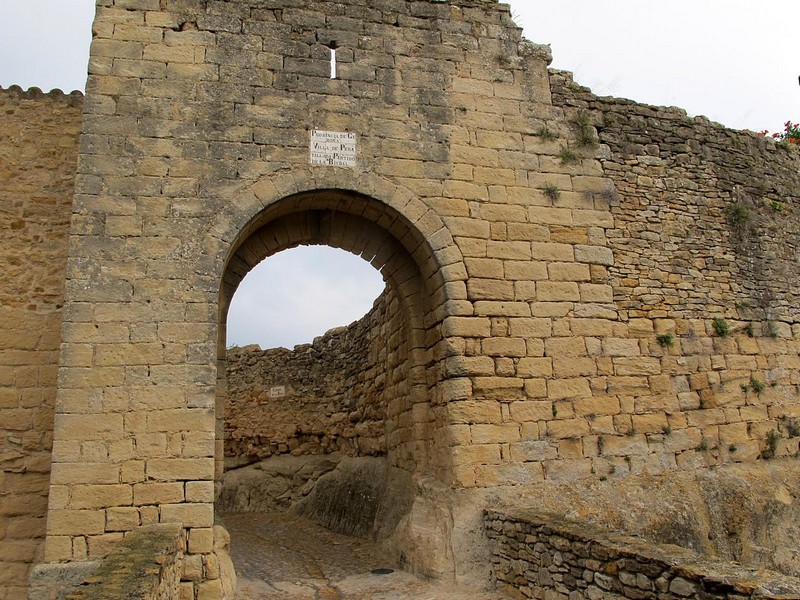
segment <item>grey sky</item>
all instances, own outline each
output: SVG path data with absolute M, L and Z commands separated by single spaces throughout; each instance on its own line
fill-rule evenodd
M 529 40 L 553 45 L 554 67 L 573 71 L 577 81 L 599 94 L 626 97 L 651 104 L 676 105 L 735 128 L 780 130 L 787 119 L 800 120 L 800 37 L 792 33 L 800 21 L 800 3 L 796 0 L 674 0 L 665 3 L 637 0 L 511 0 L 512 12 Z M 341 251 L 317 248 L 288 251 L 265 261 L 247 277 L 234 298 L 229 321 L 228 344 L 260 343 L 264 347 L 306 342 L 331 327 L 352 322 L 366 312 L 382 288 L 379 274 L 362 260 Z M 46 90 L 57 87 L 67 91 L 84 88 L 93 0 L 0 0 L 0 85 L 36 86 Z

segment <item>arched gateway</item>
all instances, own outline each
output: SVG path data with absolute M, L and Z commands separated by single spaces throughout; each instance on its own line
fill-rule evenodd
M 241 278 L 261 259 L 298 244 L 326 244 L 359 254 L 380 270 L 388 284 L 382 369 L 390 375 L 382 391 L 387 459 L 408 500 L 395 540 L 407 564 L 419 572 L 487 584 L 490 561 L 481 513 L 487 507 L 534 505 L 562 514 L 601 515 L 617 509 L 616 522 L 642 533 L 678 531 L 654 512 L 630 512 L 618 500 L 627 493 L 640 505 L 652 478 L 684 471 L 693 483 L 708 468 L 798 454 L 798 238 L 797 157 L 765 139 L 688 118 L 678 109 L 660 109 L 593 95 L 562 72 L 548 71 L 549 49 L 523 41 L 507 6 L 490 0 L 98 0 L 72 204 L 57 380 L 53 366 L 62 279 L 51 274 L 56 245 L 11 257 L 10 265 L 32 265 L 3 292 L 4 330 L 0 432 L 11 451 L 1 454 L 0 516 L 12 515 L 21 546 L 0 539 L 0 571 L 23 596 L 30 562 L 43 562 L 32 574 L 33 592 L 108 555 L 127 535 L 153 523 L 173 526 L 183 558 L 181 597 L 211 599 L 227 592 L 217 576 L 223 532 L 214 526 L 215 484 L 222 472 L 225 318 L 229 301 Z M 77 99 L 42 98 L 5 90 L 3 120 L 41 110 L 76 120 Z M 26 210 L 30 189 L 3 235 L 16 244 L 39 218 L 56 239 L 65 235 L 65 220 Z M 65 149 L 48 189 L 63 190 L 73 171 Z M 46 118 L 41 130 L 61 148 L 70 148 Z M 522 530 L 496 516 L 495 538 Z M 11 485 L 37 500 L 21 510 Z M 774 552 L 762 562 L 784 566 L 795 559 Z M 47 491 L 46 468 L 52 414 L 52 467 Z M 45 496 L 48 504 L 44 558 L 40 553 Z
M 383 202 L 353 191 L 320 188 L 300 191 L 278 200 L 265 196 L 265 186 L 257 184 L 250 192 L 261 210 L 249 219 L 242 209 L 246 202 L 233 202 L 238 217 L 231 218 L 238 233 L 231 243 L 224 263 L 219 308 L 219 357 L 224 365 L 226 347 L 224 329 L 228 305 L 239 282 L 260 261 L 280 251 L 300 245 L 325 245 L 346 250 L 362 257 L 381 272 L 388 286 L 387 343 L 392 342 L 384 359 L 385 376 L 394 384 L 384 388 L 381 400 L 387 416 L 386 448 L 391 466 L 405 470 L 409 476 L 415 473 L 433 475 L 445 482 L 452 481 L 452 466 L 446 429 L 446 404 L 441 400 L 447 377 L 436 356 L 438 346 L 443 341 L 442 322 L 448 314 L 458 314 L 457 302 L 466 300 L 466 273 L 461 256 L 439 217 L 407 191 L 378 178 L 364 177 L 372 193 L 383 193 L 390 200 Z M 218 426 L 222 426 L 224 394 L 219 394 L 217 407 Z M 220 457 L 221 429 L 217 429 L 217 476 L 221 474 Z M 312 181 L 298 187 L 302 189 L 322 182 Z M 225 376 L 222 365 L 217 375 Z

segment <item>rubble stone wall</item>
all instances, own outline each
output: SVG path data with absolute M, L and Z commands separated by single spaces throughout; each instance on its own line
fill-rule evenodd
M 800 291 L 795 284 L 800 243 L 800 176 L 796 147 L 748 132 L 731 130 L 702 118 L 690 118 L 679 108 L 654 107 L 612 97 L 598 97 L 572 81 L 570 72 L 550 71 L 554 105 L 562 107 L 569 122 L 584 122 L 596 131 L 605 151 L 600 161 L 607 176 L 613 181 L 618 195 L 612 209 L 615 225 L 608 235 L 615 261 L 609 270 L 617 304 L 628 318 L 675 319 L 707 318 L 711 315 L 760 323 L 766 328 L 773 322 L 797 323 L 800 319 Z
M 331 330 L 311 343 L 297 346 L 292 350 L 281 348 L 263 350 L 254 346 L 228 349 L 227 358 L 228 393 L 225 412 L 225 460 L 234 465 L 263 459 L 275 454 L 299 455 L 340 453 L 352 456 L 386 455 L 386 393 L 393 391 L 392 381 L 402 384 L 407 378 L 407 370 L 389 371 L 389 364 L 404 365 L 397 355 L 403 349 L 391 347 L 390 341 L 401 338 L 396 330 L 404 326 L 399 312 L 392 318 L 387 313 L 392 307 L 397 310 L 397 303 L 388 289 L 376 302 L 370 313 L 352 325 Z
M 764 598 L 787 599 L 800 595 L 800 579 L 765 570 L 749 568 L 700 556 L 691 551 L 675 546 L 653 544 L 639 538 L 608 532 L 599 528 L 525 510 L 505 512 L 490 510 L 485 513 L 485 527 L 493 548 L 493 577 L 501 588 L 520 598 L 601 598 L 609 600 L 631 598 L 660 600 L 689 598 L 698 600 Z
M 0 91 L 0 288 L 0 596 L 3 600 L 24 598 L 30 564 L 42 560 L 52 444 L 52 438 L 69 222 L 75 176 L 83 97 L 79 94 L 65 95 L 57 91 L 49 94 L 12 88 Z

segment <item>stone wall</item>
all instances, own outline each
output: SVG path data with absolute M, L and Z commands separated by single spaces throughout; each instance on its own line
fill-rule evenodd
M 612 97 L 598 97 L 572 81 L 570 72 L 550 71 L 554 105 L 563 108 L 566 120 L 574 127 L 584 127 L 603 146 L 602 169 L 615 184 L 616 196 L 612 209 L 614 226 L 607 235 L 615 260 L 608 272 L 622 316 L 630 318 L 671 319 L 707 318 L 711 315 L 754 322 L 767 328 L 800 322 L 800 291 L 795 284 L 798 276 L 797 250 L 800 245 L 800 176 L 797 147 L 744 131 L 731 130 L 702 118 L 690 118 L 679 108 L 654 107 Z M 580 146 L 563 142 L 580 157 Z
M 61 320 L 70 211 L 74 186 L 83 97 L 77 93 L 66 96 L 58 91 L 46 95 L 35 89 L 25 92 L 13 86 L 7 90 L 0 89 L 0 241 L 3 249 L 0 255 L 0 599 L 26 598 L 27 575 L 30 564 L 41 560 L 48 492 Z
M 387 339 L 384 436 L 388 462 L 417 483 L 405 541 L 419 570 L 462 577 L 472 550 L 449 539 L 471 529 L 480 498 L 513 497 L 539 484 L 685 471 L 798 454 L 800 368 L 797 343 L 797 155 L 748 134 L 736 133 L 666 110 L 595 97 L 548 68 L 548 49 L 523 41 L 507 7 L 492 0 L 427 1 L 308 0 L 287 8 L 259 0 L 100 0 L 95 24 L 70 229 L 50 486 L 46 561 L 79 562 L 104 557 L 126 532 L 150 523 L 181 523 L 189 535 L 188 564 L 201 564 L 213 551 L 214 479 L 221 475 L 225 312 L 236 285 L 259 260 L 301 243 L 326 244 L 360 254 L 382 272 L 400 308 L 389 309 L 374 340 Z M 49 424 L 52 407 L 53 367 L 58 336 L 44 335 L 33 348 L 27 332 L 5 360 L 4 433 L 12 446 L 11 462 L 35 455 L 39 465 L 20 466 L 40 479 L 23 508 L 43 507 Z M 11 296 L 45 298 L 11 305 L 9 318 L 39 332 L 56 332 L 60 276 L 30 284 L 39 257 L 57 274 L 64 250 L 19 238 L 38 217 L 20 208 L 3 233 L 24 249 L 10 252 Z M 309 164 L 310 131 L 352 132 L 358 140 L 355 167 Z M 67 205 L 73 172 L 57 168 L 42 186 Z M 60 118 L 49 122 L 60 137 L 78 111 L 51 100 Z M 46 147 L 43 156 L 73 156 L 74 133 Z M 183 575 L 191 595 L 199 592 L 204 574 L 196 569 Z M 337 46 L 338 78 L 329 78 L 331 47 Z M 21 509 L 4 496 L 2 510 L 17 515 Z M 27 567 L 17 560 L 11 575 L 17 582 Z M 14 92 L 10 117 L 25 104 Z M 14 558 L 36 549 L 11 547 Z M 3 160 L 17 161 L 19 143 Z
M 571 83 L 563 73 L 552 72 L 553 102 L 564 118 L 537 133 L 551 145 L 552 156 L 540 157 L 541 181 L 562 182 L 570 192 L 552 193 L 552 208 L 532 208 L 529 225 L 515 227 L 548 242 L 532 245 L 548 263 L 527 262 L 525 270 L 541 272 L 530 307 L 508 301 L 501 307 L 508 315 L 460 322 L 464 337 L 477 338 L 491 330 L 507 337 L 502 341 L 468 339 L 466 356 L 449 358 L 451 371 L 471 374 L 472 399 L 449 406 L 456 438 L 470 441 L 464 475 L 468 485 L 486 486 L 607 477 L 616 473 L 655 473 L 798 454 L 798 335 L 797 308 L 798 187 L 800 164 L 796 151 L 748 133 L 730 131 L 701 119 L 690 120 L 679 109 L 659 109 L 617 99 L 599 98 Z M 465 258 L 473 287 L 481 281 L 472 275 L 493 270 L 493 284 L 484 286 L 500 300 L 515 263 Z M 607 176 L 605 189 L 587 190 L 584 179 L 594 170 Z M 592 241 L 608 246 L 602 249 L 581 246 Z M 514 282 L 515 295 L 529 284 Z M 584 212 L 605 206 L 608 212 Z M 560 261 L 580 257 L 576 264 Z
M 651 544 L 639 538 L 612 533 L 599 528 L 525 510 L 505 512 L 487 510 L 485 516 L 485 525 L 493 550 L 493 576 L 499 587 L 519 598 L 546 598 L 550 600 L 580 598 L 612 600 L 629 598 L 661 600 L 690 598 L 698 600 L 764 598 L 787 599 L 800 596 L 800 579 L 782 575 L 776 572 L 755 569 L 702 557 L 686 549 L 674 546 Z
M 406 380 L 407 374 L 403 369 L 392 371 L 391 365 L 404 365 L 401 348 L 392 347 L 389 341 L 399 339 L 403 323 L 394 296 L 388 290 L 376 302 L 369 314 L 347 327 L 336 328 L 315 339 L 312 344 L 299 345 L 292 350 L 282 348 L 263 350 L 252 346 L 230 349 L 227 354 L 227 372 L 228 394 L 225 411 L 225 460 L 232 465 L 263 459 L 272 455 L 290 453 L 294 455 L 341 453 L 352 456 L 386 455 L 385 417 L 387 402 L 385 394 L 397 393 L 396 385 Z M 395 313 L 393 318 L 388 314 L 393 308 Z

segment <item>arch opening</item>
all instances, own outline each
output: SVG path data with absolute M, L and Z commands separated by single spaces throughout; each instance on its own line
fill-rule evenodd
M 324 475 L 317 483 L 301 480 L 302 488 L 282 490 L 278 508 L 292 508 L 339 532 L 387 540 L 395 538 L 415 499 L 413 477 L 421 475 L 444 481 L 450 465 L 444 409 L 434 399 L 441 374 L 433 355 L 440 339 L 442 307 L 448 295 L 430 245 L 418 230 L 393 209 L 375 199 L 351 192 L 325 190 L 297 194 L 270 205 L 245 226 L 231 248 L 220 291 L 217 414 L 217 446 L 218 508 L 241 511 L 244 496 L 250 510 L 273 509 L 272 500 L 261 502 L 258 492 L 242 489 L 242 474 L 255 461 L 309 457 Z M 236 351 L 228 356 L 225 324 L 233 295 L 245 276 L 261 261 L 281 251 L 303 245 L 320 245 L 346 250 L 370 262 L 381 274 L 387 287 L 364 318 L 348 327 L 331 332 L 293 350 L 263 351 L 256 357 Z M 361 489 L 360 499 L 371 495 L 374 501 L 365 509 L 329 496 Z M 274 410 L 275 418 L 260 416 L 274 427 L 269 431 L 253 427 L 257 411 Z M 257 379 L 259 391 L 243 391 Z M 394 544 L 398 557 L 403 551 L 402 542 Z M 274 425 L 280 421 L 287 426 L 279 433 Z M 319 485 L 327 474 L 335 479 Z
M 230 305 L 227 322 L 227 344 L 229 349 L 257 344 L 263 349 L 284 347 L 290 349 L 299 344 L 308 344 L 332 329 L 350 325 L 367 315 L 386 287 L 380 273 L 366 261 L 346 251 L 325 246 L 301 246 L 275 254 L 264 260 L 251 270 L 238 287 Z

